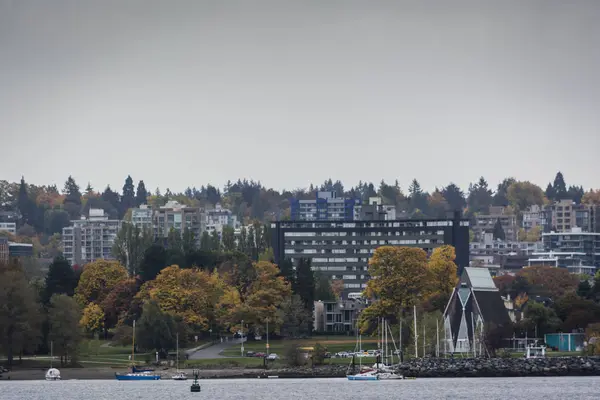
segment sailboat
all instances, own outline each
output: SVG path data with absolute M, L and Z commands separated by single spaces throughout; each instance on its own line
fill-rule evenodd
M 177 332 L 177 344 L 176 365 L 176 372 L 172 377 L 173 380 L 187 380 L 187 376 L 185 372 L 181 371 L 179 371 L 179 335 Z
M 53 343 L 51 340 L 51 346 L 50 363 L 50 367 L 47 371 L 45 375 L 45 379 L 48 381 L 52 381 L 61 380 L 60 371 L 57 369 L 52 367 L 53 355 Z
M 123 374 L 115 373 L 115 378 L 120 381 L 131 380 L 161 380 L 161 374 L 155 374 L 151 371 L 146 370 L 141 372 L 136 372 L 134 361 L 135 351 L 135 319 L 133 322 L 132 354 L 131 360 L 132 362 L 132 372 Z
M 357 322 L 357 339 L 354 354 L 352 357 L 352 361 L 348 368 L 347 373 L 347 379 L 351 381 L 373 381 L 380 380 L 376 369 L 362 366 L 362 357 L 358 357 L 359 359 L 359 373 L 350 373 L 350 368 L 354 366 L 355 358 L 357 353 L 362 352 L 362 338 L 359 334 L 358 329 L 358 320 Z
M 382 318 L 380 327 L 381 329 L 381 351 L 379 357 L 379 359 L 373 367 L 377 371 L 377 375 L 379 379 L 384 380 L 401 379 L 405 378 L 401 375 L 397 374 L 392 366 L 386 364 L 390 355 L 389 346 L 388 333 L 389 331 L 390 335 L 395 348 L 395 343 L 391 334 L 391 330 L 386 320 Z M 393 354 L 392 357 L 392 364 L 393 362 Z

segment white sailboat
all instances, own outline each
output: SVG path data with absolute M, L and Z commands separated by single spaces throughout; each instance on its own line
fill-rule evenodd
M 53 343 L 51 340 L 51 346 L 50 363 L 50 367 L 47 371 L 45 375 L 45 380 L 50 381 L 62 380 L 61 379 L 60 371 L 57 369 L 52 367 L 53 355 Z
M 348 367 L 347 374 L 347 379 L 351 381 L 373 381 L 380 380 L 376 369 L 362 366 L 362 357 L 358 357 L 359 361 L 359 373 L 350 374 L 350 368 L 354 366 L 355 359 L 357 353 L 362 352 L 361 339 L 358 330 L 358 320 L 357 322 L 357 338 L 353 357 L 352 362 Z
M 176 361 L 176 368 L 177 368 L 176 372 L 172 377 L 173 380 L 187 380 L 187 374 L 184 372 L 179 370 L 179 335 L 177 332 L 177 343 L 176 348 L 177 346 Z
M 376 371 L 377 376 L 381 380 L 404 379 L 402 375 L 396 373 L 392 365 L 387 364 L 390 357 L 393 364 L 393 354 L 390 356 L 388 335 L 388 331 L 390 333 L 389 338 L 391 336 L 394 347 L 396 347 L 387 320 L 382 318 L 381 323 L 381 342 L 379 360 L 373 367 Z

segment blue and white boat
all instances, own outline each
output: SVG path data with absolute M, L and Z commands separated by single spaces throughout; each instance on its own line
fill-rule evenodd
M 161 380 L 161 375 L 148 372 L 135 373 L 131 373 L 121 374 L 115 373 L 116 379 L 120 381 L 131 381 L 152 380 Z
M 359 374 L 349 375 L 347 376 L 348 380 L 353 381 L 376 381 L 380 379 L 378 372 L 375 370 L 369 370 L 358 373 Z

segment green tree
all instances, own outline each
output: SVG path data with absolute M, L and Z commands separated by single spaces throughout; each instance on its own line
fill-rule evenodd
M 167 251 L 162 245 L 158 244 L 153 244 L 144 252 L 144 256 L 140 267 L 140 275 L 143 281 L 148 281 L 153 280 L 157 276 L 160 271 L 168 265 L 167 260 Z
M 108 204 L 112 210 L 117 213 L 116 217 L 118 218 L 120 215 L 120 198 L 118 193 L 113 191 L 110 187 L 109 184 L 101 195 L 101 200 Z
M 475 185 L 469 185 L 469 192 L 467 200 L 467 204 L 470 212 L 473 213 L 481 213 L 486 214 L 489 212 L 489 208 L 492 204 L 493 196 L 492 192 L 489 188 L 487 181 L 481 176 L 479 180 Z
M 115 238 L 112 249 L 113 256 L 123 265 L 124 265 L 131 275 L 134 276 L 138 273 L 146 251 L 152 244 L 153 240 L 153 234 L 148 230 L 144 230 L 137 226 L 131 223 L 123 222 Z
M 517 181 L 511 177 L 505 179 L 498 185 L 496 193 L 495 193 L 492 201 L 494 206 L 509 206 L 508 192 L 508 188 Z
M 39 341 L 40 332 L 39 328 L 41 320 L 40 308 L 36 301 L 36 294 L 28 283 L 19 264 L 9 264 L 0 266 L 0 350 L 6 356 L 9 367 L 13 364 L 14 355 L 27 350 L 33 350 Z
M 54 294 L 50 300 L 50 304 L 48 310 L 49 340 L 53 342 L 54 353 L 59 355 L 61 359 L 61 365 L 69 364 L 69 359 L 73 360 L 76 355 L 79 344 L 81 342 L 82 336 L 79 324 L 81 318 L 81 314 L 79 306 L 73 298 L 63 294 Z
M 81 212 L 81 194 L 79 186 L 76 183 L 72 176 L 69 176 L 64 186 L 63 190 L 65 194 L 64 202 L 64 206 L 65 210 L 70 214 L 71 219 L 79 219 Z
M 508 187 L 507 196 L 509 203 L 517 212 L 521 212 L 533 205 L 543 205 L 545 201 L 544 193 L 540 187 L 528 181 L 522 182 L 515 182 Z
M 136 194 L 136 206 L 138 207 L 143 204 L 147 204 L 148 193 L 145 187 L 144 181 L 140 180 L 137 187 Z
M 328 301 L 336 301 L 336 295 L 333 290 L 332 283 L 328 276 L 319 271 L 314 271 L 315 281 L 315 300 Z
M 136 196 L 135 189 L 132 178 L 129 174 L 124 183 L 122 195 L 120 201 L 120 219 L 122 219 L 125 214 L 127 210 L 136 206 Z
M 419 182 L 414 178 L 409 188 L 409 202 L 410 208 L 412 212 L 419 211 L 426 214 L 427 212 L 427 207 L 428 203 L 427 199 L 427 195 L 422 189 Z
M 451 210 L 463 210 L 466 205 L 465 196 L 461 189 L 454 183 L 450 183 L 449 185 L 442 189 L 441 193 L 448 203 Z
M 560 327 L 561 322 L 553 309 L 544 306 L 543 304 L 532 301 L 529 301 L 525 307 L 524 312 L 525 317 L 522 321 L 521 326 L 525 328 L 530 336 L 535 335 L 535 337 L 543 337 L 544 334 L 554 332 Z
M 36 221 L 36 215 L 37 207 L 35 201 L 29 197 L 27 186 L 25 182 L 24 177 L 22 177 L 20 182 L 18 196 L 17 198 L 18 208 L 22 218 L 23 223 L 31 225 L 35 225 Z
M 210 235 L 206 230 L 202 234 L 200 241 L 200 249 L 203 251 L 211 251 L 212 247 L 212 241 Z
M 229 226 L 225 226 L 223 227 L 222 236 L 222 241 L 223 247 L 225 252 L 231 252 L 235 250 L 236 248 L 235 237 L 233 228 Z
M 311 330 L 313 316 L 312 315 L 312 310 L 308 311 L 302 299 L 297 295 L 292 295 L 284 300 L 278 310 L 279 317 L 282 321 L 281 329 L 280 332 L 282 336 L 289 338 L 294 338 L 309 335 Z
M 62 234 L 62 229 L 69 226 L 70 222 L 70 217 L 68 213 L 64 210 L 58 209 L 53 209 L 51 210 L 46 210 L 43 215 L 44 215 L 44 232 L 49 235 L 58 234 Z
M 500 219 L 498 218 L 494 226 L 493 232 L 493 236 L 494 240 L 505 240 L 505 233 L 501 223 Z
M 142 349 L 150 350 L 154 350 L 165 353 L 174 348 L 176 344 L 176 325 L 172 316 L 162 311 L 155 301 L 150 300 L 144 304 L 142 315 L 137 325 L 136 336 L 136 341 Z
M 545 191 L 545 195 L 547 199 L 551 201 L 555 201 L 556 199 L 556 194 L 554 188 L 551 183 L 548 183 L 548 185 Z
M 78 280 L 69 262 L 64 257 L 60 256 L 55 258 L 49 267 L 47 275 L 46 275 L 44 288 L 42 296 L 42 301 L 45 305 L 49 304 L 51 297 L 56 294 L 65 294 L 68 296 L 73 296 Z
M 564 180 L 563 174 L 559 171 L 556 175 L 555 179 L 554 180 L 553 187 L 554 199 L 558 201 L 565 199 L 569 198 L 568 197 L 567 187 Z
M 221 247 L 221 243 L 219 235 L 217 231 L 213 230 L 211 233 L 210 240 L 211 245 L 210 246 L 212 251 L 219 252 Z
M 312 310 L 315 297 L 315 277 L 311 265 L 310 259 L 304 258 L 299 258 L 295 269 L 296 275 L 292 285 L 292 289 L 295 294 L 299 295 L 304 303 L 304 307 L 308 310 L 308 309 Z

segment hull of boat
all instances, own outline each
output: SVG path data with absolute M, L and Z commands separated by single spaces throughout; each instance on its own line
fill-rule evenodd
M 379 377 L 375 375 L 349 375 L 351 376 L 347 376 L 348 380 L 353 381 L 375 381 L 379 380 Z
M 156 380 L 160 380 L 162 376 L 158 375 L 120 375 L 116 374 L 116 379 L 120 381 L 139 381 Z
M 62 379 L 59 377 L 46 377 L 45 380 L 48 381 L 57 381 Z

